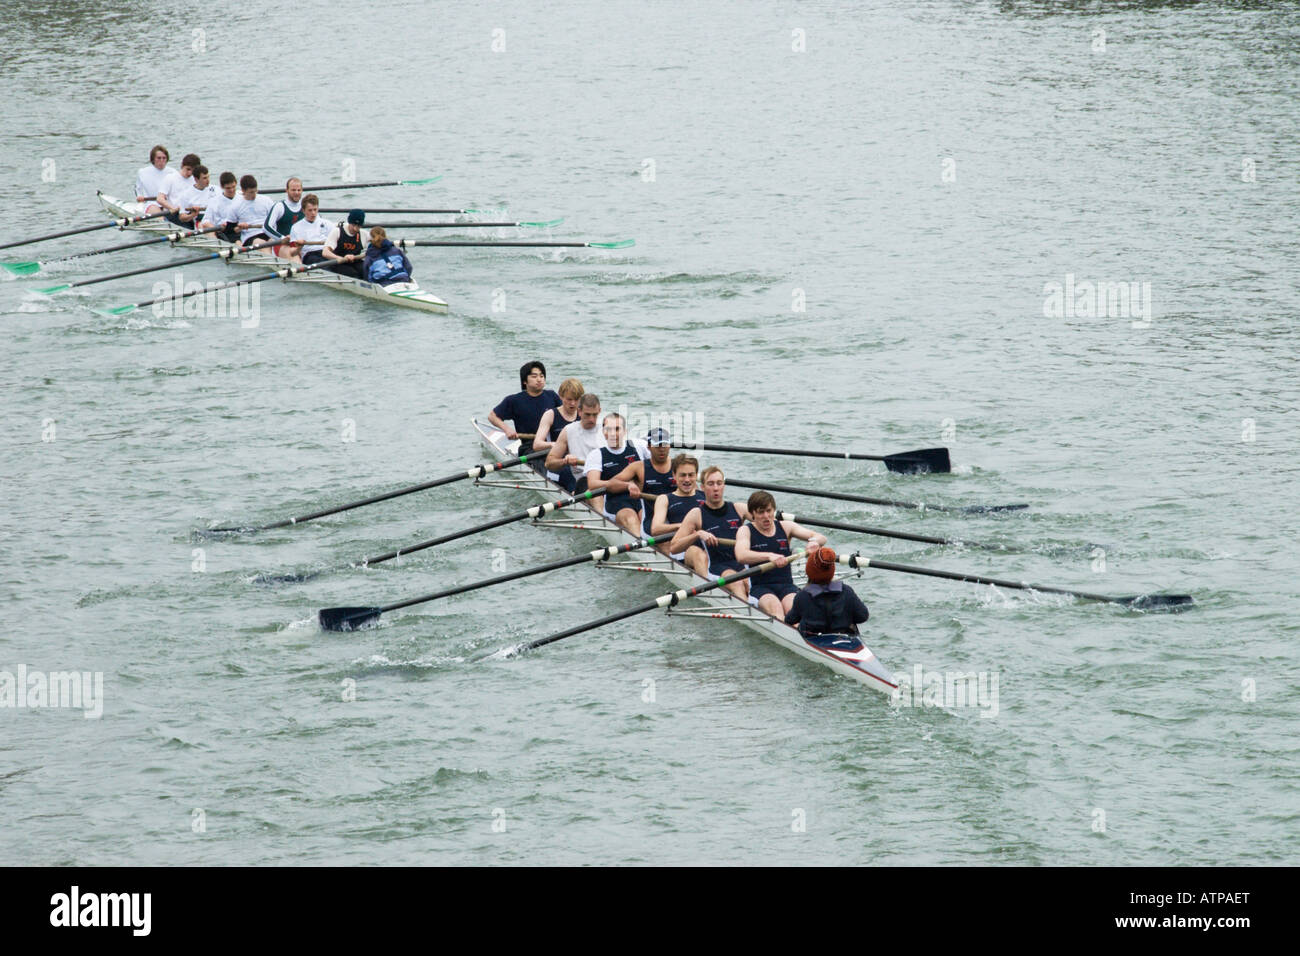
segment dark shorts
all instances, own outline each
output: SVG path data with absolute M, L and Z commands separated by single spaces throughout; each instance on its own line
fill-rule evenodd
M 318 251 L 307 252 L 302 258 L 303 265 L 311 265 L 325 261 L 325 259 L 322 252 Z
M 357 262 L 345 263 L 347 262 L 339 262 L 326 268 L 326 271 L 330 271 L 334 273 L 359 279 L 365 278 L 361 263 Z
M 755 581 L 751 581 L 750 596 L 757 599 L 766 594 L 773 594 L 780 600 L 789 595 L 796 594 L 800 589 L 794 585 L 781 583 L 771 586 Z
M 558 474 L 557 482 L 563 489 L 571 494 L 574 493 L 577 482 L 569 468 L 565 465 Z
M 256 245 L 270 242 L 270 237 L 263 233 L 259 233 L 241 240 L 242 245 L 246 248 Z
M 716 577 L 721 575 L 725 571 L 729 571 L 738 572 L 746 570 L 746 566 L 735 560 L 717 560 L 711 562 L 708 569 L 711 577 Z

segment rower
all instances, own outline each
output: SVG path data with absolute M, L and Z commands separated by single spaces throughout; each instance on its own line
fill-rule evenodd
M 553 472 L 570 471 L 574 481 L 573 494 L 579 494 L 587 491 L 587 477 L 583 470 L 588 456 L 606 444 L 599 422 L 601 411 L 600 398 L 592 393 L 584 393 L 578 403 L 579 416 L 577 421 L 566 426 L 548 452 L 545 462 L 547 470 Z
M 638 539 L 642 534 L 642 504 L 639 500 L 640 488 L 636 480 L 622 477 L 630 467 L 648 455 L 639 444 L 627 441 L 625 420 L 621 414 L 612 411 L 604 417 L 601 426 L 606 445 L 589 453 L 584 467 L 589 491 L 606 493 L 592 500 L 592 508 L 600 507 L 605 517 L 612 520 Z
M 333 224 L 319 216 L 319 199 L 316 194 L 308 194 L 300 201 L 304 217 L 293 224 L 290 230 L 290 241 L 287 252 L 290 259 L 305 266 L 324 261 L 323 251 L 325 241 L 333 228 Z
M 674 484 L 672 490 L 666 494 L 661 494 L 654 502 L 650 526 L 651 534 L 657 538 L 672 538 L 676 533 L 687 514 L 705 500 L 703 492 L 698 488 L 697 481 L 699 466 L 698 460 L 689 454 L 683 453 L 675 457 L 671 463 Z M 697 555 L 686 562 L 691 566 L 707 568 L 707 555 L 699 545 L 691 544 L 684 553 L 671 553 L 671 541 L 669 546 L 659 549 L 668 552 L 674 560 L 683 561 L 692 550 Z
M 651 532 L 654 510 L 659 497 L 667 496 L 676 486 L 670 459 L 671 439 L 669 432 L 663 428 L 654 428 L 646 435 L 645 444 L 648 449 L 647 456 L 640 457 L 615 476 L 617 480 L 633 482 L 639 487 L 641 493 L 652 496 L 642 510 L 641 534 L 649 536 Z
M 578 420 L 578 403 L 585 391 L 581 381 L 576 378 L 568 378 L 563 381 L 557 390 L 560 405 L 544 412 L 538 423 L 535 436 L 532 440 L 533 451 L 548 451 L 554 445 L 563 429 Z M 548 477 L 558 482 L 565 490 L 572 492 L 576 482 L 571 470 L 563 467 L 559 473 L 549 472 Z
M 322 253 L 325 259 L 334 260 L 335 264 L 325 268 L 335 273 L 360 279 L 364 277 L 361 262 L 364 251 L 364 239 L 361 232 L 366 217 L 362 209 L 353 209 L 348 214 L 346 222 L 333 227 L 326 240 Z
M 520 438 L 520 431 L 536 437 L 540 430 L 540 423 L 544 416 L 561 404 L 561 400 L 555 391 L 546 388 L 546 369 L 541 361 L 536 360 L 525 363 L 519 370 L 521 390 L 505 397 L 490 411 L 488 418 L 490 423 L 503 431 L 510 440 Z M 520 454 L 526 454 L 534 449 L 534 438 L 521 438 Z
M 376 226 L 370 230 L 370 244 L 365 253 L 363 272 L 367 281 L 383 286 L 399 283 L 409 283 L 413 281 L 413 268 L 405 253 L 388 239 L 384 227 Z
M 239 185 L 243 197 L 236 206 L 235 213 L 237 217 L 236 228 L 240 230 L 239 244 L 244 248 L 268 241 L 270 237 L 265 232 L 263 226 L 272 204 L 268 197 L 258 196 L 258 186 L 256 178 L 249 173 L 240 178 Z
M 768 492 L 760 490 L 752 493 L 746 504 L 751 519 L 736 533 L 735 555 L 738 560 L 750 567 L 772 561 L 776 564 L 775 569 L 749 577 L 751 598 L 756 600 L 759 608 L 775 618 L 781 619 L 792 609 L 798 589 L 794 584 L 788 560 L 792 552 L 790 545 L 793 538 L 808 541 L 811 552 L 827 544 L 825 536 L 802 527 L 792 520 L 775 520 L 776 506 L 773 496 Z
M 191 153 L 183 157 L 179 171 L 170 170 L 159 185 L 155 200 L 157 205 L 167 214 L 163 218 L 178 225 L 182 224 L 179 215 L 181 208 L 180 201 L 194 184 L 194 171 L 200 164 L 199 156 Z
M 283 241 L 290 236 L 293 225 L 305 217 L 302 209 L 303 199 L 303 187 L 301 179 L 293 176 L 286 181 L 285 198 L 273 203 L 263 222 L 263 231 L 277 244 L 271 249 L 276 256 L 291 257 L 290 252 Z
M 207 207 L 220 195 L 217 190 L 210 182 L 209 172 L 206 166 L 199 164 L 194 167 L 193 174 L 194 183 L 178 198 L 179 213 L 178 217 L 180 224 L 193 229 L 199 229 Z
M 135 192 L 137 202 L 146 203 L 145 213 L 153 213 L 162 210 L 155 200 L 161 186 L 172 170 L 167 165 L 169 158 L 169 151 L 163 145 L 155 145 L 150 152 L 150 164 L 138 170 Z
M 858 625 L 869 619 L 869 610 L 849 585 L 833 580 L 837 558 L 835 551 L 827 546 L 808 553 L 806 568 L 809 583 L 795 595 L 793 606 L 784 616 L 785 623 L 796 627 L 806 639 L 835 634 L 859 635 Z
M 725 475 L 720 467 L 714 465 L 705 469 L 701 477 L 705 499 L 700 505 L 687 513 L 669 545 L 673 553 L 686 552 L 686 563 L 701 576 L 713 578 L 730 577 L 745 569 L 743 564 L 737 560 L 733 545 L 720 544 L 719 539 L 733 539 L 749 515 L 745 505 L 725 501 Z M 744 600 L 748 598 L 748 579 L 725 586 L 732 594 Z M 688 552 L 687 547 L 697 541 L 704 546 L 707 559 L 699 552 Z
M 201 224 L 203 228 L 213 229 L 218 238 L 233 243 L 238 241 L 237 219 L 237 206 L 243 200 L 237 196 L 238 190 L 237 180 L 233 172 L 225 171 L 219 177 L 220 191 L 207 206 Z

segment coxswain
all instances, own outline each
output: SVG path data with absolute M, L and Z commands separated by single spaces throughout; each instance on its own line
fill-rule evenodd
M 288 258 L 303 265 L 310 265 L 324 261 L 323 251 L 325 242 L 333 228 L 333 224 L 319 216 L 319 199 L 316 194 L 306 194 L 301 203 L 303 218 L 294 223 L 290 230 L 290 241 L 286 250 Z
M 138 171 L 135 187 L 135 194 L 137 202 L 145 203 L 145 213 L 152 213 L 162 211 L 162 207 L 157 204 L 155 200 L 160 188 L 172 170 L 167 164 L 169 159 L 169 152 L 163 145 L 155 145 L 150 152 L 150 163 Z
M 654 502 L 650 527 L 653 537 L 670 539 L 670 545 L 660 549 L 668 552 L 674 560 L 683 561 L 692 549 L 698 555 L 686 563 L 707 569 L 707 556 L 699 545 L 692 544 L 682 553 L 671 553 L 671 539 L 680 527 L 687 514 L 705 500 L 704 495 L 697 485 L 699 466 L 698 459 L 683 452 L 672 459 L 671 466 L 674 483 L 671 491 L 658 497 Z
M 201 224 L 202 228 L 213 230 L 217 238 L 233 243 L 238 241 L 239 236 L 237 228 L 237 206 L 242 200 L 238 195 L 238 182 L 233 172 L 222 172 L 219 178 L 220 190 L 206 208 Z
M 270 198 L 258 195 L 258 186 L 256 178 L 249 173 L 240 178 L 239 185 L 243 197 L 235 207 L 235 214 L 237 218 L 236 227 L 240 232 L 239 244 L 244 248 L 267 242 L 270 238 L 264 231 L 264 224 L 272 204 Z
M 210 182 L 209 172 L 206 166 L 199 164 L 194 167 L 193 173 L 194 183 L 178 199 L 179 210 L 178 217 L 180 224 L 191 229 L 199 229 L 207 207 L 220 195 L 217 190 Z
M 364 277 L 361 261 L 364 257 L 364 239 L 362 234 L 365 218 L 364 210 L 354 209 L 349 212 L 345 222 L 335 226 L 328 235 L 322 253 L 324 258 L 335 261 L 334 265 L 326 267 L 331 272 L 360 279 Z
M 737 560 L 750 567 L 772 561 L 776 564 L 775 569 L 749 577 L 750 596 L 757 601 L 758 607 L 773 617 L 781 619 L 791 610 L 797 591 L 788 562 L 792 552 L 791 542 L 796 539 L 808 541 L 810 552 L 827 544 L 825 536 L 805 528 L 790 520 L 776 521 L 776 506 L 773 496 L 768 492 L 760 490 L 752 493 L 747 502 L 749 521 L 736 532 L 735 553 Z
M 582 382 L 576 378 L 568 378 L 563 381 L 557 390 L 560 405 L 544 412 L 539 421 L 532 445 L 533 451 L 549 451 L 556 441 L 564 428 L 578 420 L 578 403 L 585 391 Z M 576 482 L 571 470 L 563 467 L 558 473 L 549 472 L 548 477 L 558 482 L 565 490 L 572 492 Z
M 383 227 L 377 226 L 370 230 L 370 244 L 365 253 L 363 272 L 367 281 L 383 286 L 399 283 L 409 283 L 413 281 L 413 268 L 405 253 L 386 237 L 386 231 Z
M 859 635 L 858 625 L 868 620 L 869 609 L 849 586 L 833 579 L 838 555 L 828 546 L 809 552 L 806 563 L 808 584 L 796 594 L 792 607 L 784 616 L 785 623 L 796 627 L 805 638 L 836 634 Z
M 290 235 L 293 225 L 304 218 L 303 206 L 303 187 L 301 179 L 297 177 L 290 177 L 286 183 L 284 198 L 273 203 L 263 222 L 263 232 L 276 243 L 272 250 L 275 255 L 289 258 L 291 250 L 285 241 Z
M 719 539 L 733 540 L 748 516 L 746 505 L 725 501 L 725 475 L 720 467 L 713 465 L 705 469 L 701 477 L 705 500 L 697 507 L 688 512 L 670 543 L 672 553 L 686 552 L 686 563 L 701 576 L 713 578 L 732 576 L 744 570 L 744 566 L 736 557 L 733 545 L 722 544 Z M 748 598 L 748 579 L 725 586 L 734 595 L 742 599 Z M 687 551 L 688 547 L 697 542 L 703 545 L 707 558 L 699 551 L 692 553 Z
M 561 404 L 561 400 L 555 391 L 546 388 L 546 369 L 541 361 L 535 360 L 525 363 L 519 370 L 521 390 L 504 397 L 491 411 L 487 417 L 491 424 L 505 432 L 508 439 L 521 438 L 520 454 L 526 454 L 533 450 L 534 437 L 520 438 L 520 432 L 533 436 L 538 433 L 542 417 Z
M 182 224 L 179 215 L 182 210 L 181 202 L 195 182 L 194 171 L 200 164 L 200 158 L 193 153 L 184 155 L 179 170 L 170 170 L 159 185 L 155 200 L 156 204 L 166 213 L 164 218 L 178 225 Z
M 602 433 L 605 440 L 604 446 L 589 453 L 584 468 L 587 480 L 587 491 L 606 493 L 592 501 L 593 508 L 600 508 L 606 518 L 613 520 L 630 534 L 641 538 L 643 517 L 639 483 L 634 479 L 621 477 L 629 467 L 649 455 L 638 443 L 627 441 L 625 420 L 621 414 L 612 411 L 602 419 Z
M 584 470 L 587 459 L 591 452 L 605 446 L 605 439 L 600 425 L 601 403 L 599 397 L 592 393 L 584 393 L 578 403 L 579 419 L 566 426 L 548 452 L 545 462 L 548 471 L 559 473 L 563 470 L 570 471 L 574 484 L 571 493 L 578 494 L 587 491 L 587 480 Z

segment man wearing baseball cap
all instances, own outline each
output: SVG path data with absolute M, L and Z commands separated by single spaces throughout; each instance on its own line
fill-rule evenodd
M 365 220 L 364 210 L 354 209 L 349 212 L 346 222 L 333 227 L 326 239 L 321 252 L 324 259 L 335 260 L 335 264 L 325 268 L 336 273 L 360 279 L 364 278 L 361 261 L 364 257 L 365 243 L 362 230 Z
M 670 433 L 662 427 L 655 427 L 647 433 L 645 440 L 650 456 L 648 460 L 642 459 L 631 463 L 615 477 L 619 480 L 636 482 L 641 493 L 652 496 L 643 509 L 642 524 L 642 536 L 650 536 L 656 498 L 671 493 L 676 486 L 670 461 L 671 441 Z

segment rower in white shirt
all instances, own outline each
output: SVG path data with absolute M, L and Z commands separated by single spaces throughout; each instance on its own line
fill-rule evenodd
M 163 181 L 172 170 L 168 167 L 169 153 L 163 145 L 155 145 L 150 152 L 150 164 L 138 170 L 135 191 L 136 201 L 146 203 L 145 213 L 155 213 L 163 210 L 153 201 L 156 196 Z
M 272 205 L 263 223 L 263 231 L 278 244 L 272 249 L 277 256 L 290 257 L 290 250 L 282 241 L 290 236 L 293 225 L 305 217 L 302 210 L 303 188 L 301 179 L 292 176 L 286 183 L 285 198 L 277 201 Z
M 206 166 L 199 164 L 193 169 L 194 183 L 178 200 L 180 211 L 178 215 L 181 224 L 194 229 L 200 228 L 206 209 L 219 195 L 217 188 L 210 183 L 209 171 Z
M 332 223 L 319 216 L 319 198 L 314 194 L 309 194 L 302 198 L 301 206 L 305 218 L 294 223 L 290 231 L 290 242 L 287 258 L 307 266 L 324 260 L 323 249 L 326 241 L 334 227 Z
M 193 170 L 200 165 L 200 158 L 195 154 L 186 154 L 182 159 L 179 171 L 171 170 L 160 185 L 156 197 L 156 203 L 167 213 L 164 218 L 176 224 L 181 224 L 179 217 L 180 201 L 194 184 Z
M 628 467 L 650 456 L 643 443 L 626 440 L 626 427 L 623 415 L 612 411 L 602 420 L 602 433 L 606 443 L 601 447 L 589 452 L 583 467 L 587 480 L 587 490 L 606 492 L 603 496 L 592 500 L 592 508 L 602 507 L 604 516 L 615 521 L 630 534 L 640 537 L 642 533 L 643 514 L 639 483 L 634 479 L 617 477 Z
M 239 244 L 245 248 L 255 244 L 265 244 L 270 238 L 264 230 L 264 223 L 273 203 L 269 198 L 258 195 L 258 186 L 256 178 L 249 173 L 240 178 L 239 184 L 243 197 L 236 207 L 237 227 L 240 231 Z
M 226 171 L 219 176 L 220 190 L 206 208 L 201 224 L 201 228 L 214 229 L 217 237 L 233 243 L 238 241 L 239 236 L 235 225 L 238 221 L 237 205 L 243 201 L 238 195 L 238 185 L 236 177 L 232 172 Z

